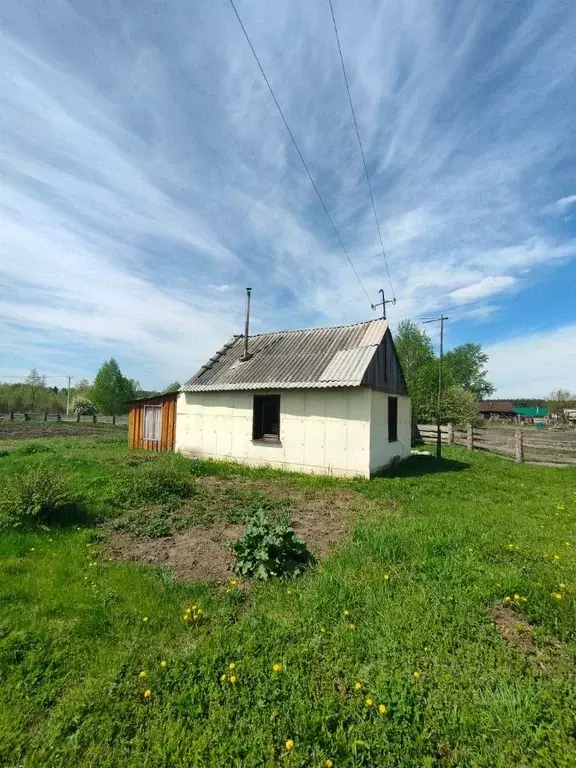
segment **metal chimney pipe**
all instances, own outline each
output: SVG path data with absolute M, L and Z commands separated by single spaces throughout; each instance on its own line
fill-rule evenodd
M 250 310 L 251 294 L 252 289 L 249 286 L 246 290 L 246 301 L 245 320 L 244 343 L 244 354 L 241 359 L 245 361 L 249 360 L 251 356 L 250 356 L 248 351 L 249 331 Z

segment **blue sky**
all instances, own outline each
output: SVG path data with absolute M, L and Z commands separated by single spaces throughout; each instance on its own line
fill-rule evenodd
M 147 387 L 162 387 L 175 378 L 184 380 L 232 334 L 241 331 L 245 285 L 253 286 L 253 331 L 353 322 L 374 316 L 322 213 L 227 0 L 100 0 L 18 0 L 0 8 L 0 374 L 18 376 L 34 366 L 46 373 L 92 377 L 104 358 L 115 355 L 124 371 Z M 491 357 L 490 372 L 500 396 L 543 396 L 559 386 L 576 391 L 576 3 L 567 1 L 413 0 L 333 0 L 398 303 L 389 313 L 393 322 L 444 311 L 450 316 L 447 344 L 475 341 L 484 344 Z M 340 68 L 327 0 L 237 0 L 237 5 L 298 142 L 371 298 L 387 283 Z

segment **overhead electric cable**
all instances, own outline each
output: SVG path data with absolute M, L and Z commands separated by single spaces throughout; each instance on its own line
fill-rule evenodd
M 328 0 L 330 8 L 336 40 L 342 69 L 345 84 L 356 134 L 359 146 L 363 164 L 370 198 L 379 239 L 393 299 L 395 303 L 395 297 L 387 258 L 378 217 L 372 188 L 368 171 L 367 164 L 359 130 L 350 90 L 336 21 L 332 0 Z
M 233 0 L 229 0 L 244 35 L 258 66 L 288 133 L 310 181 L 334 231 L 342 250 L 346 257 L 367 299 L 372 307 L 371 300 L 338 231 L 321 194 L 313 178 L 292 131 L 282 110 L 249 36 Z

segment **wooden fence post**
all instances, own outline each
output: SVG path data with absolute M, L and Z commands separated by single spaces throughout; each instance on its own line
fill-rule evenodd
M 10 417 L 9 415 L 10 421 L 14 421 L 14 412 L 12 409 L 10 412 Z
M 467 425 L 467 446 L 468 450 L 473 450 L 474 444 L 474 437 L 473 426 L 470 422 Z
M 452 423 L 448 423 L 448 444 L 454 444 L 454 426 Z
M 80 421 L 80 411 L 78 411 L 76 417 L 76 422 L 79 423 Z
M 97 422 L 97 418 L 95 412 L 93 415 L 93 423 L 96 424 Z
M 48 417 L 48 413 L 46 410 L 44 413 L 44 422 L 47 422 Z
M 24 417 L 24 421 L 29 421 L 30 419 L 30 417 L 28 413 L 26 412 L 25 411 L 23 415 Z
M 524 460 L 523 431 L 520 429 L 515 430 L 515 448 L 516 462 L 521 464 Z
M 113 414 L 112 419 L 112 424 L 115 425 L 116 423 L 116 414 Z
M 61 422 L 61 415 L 59 411 L 57 413 L 57 421 Z

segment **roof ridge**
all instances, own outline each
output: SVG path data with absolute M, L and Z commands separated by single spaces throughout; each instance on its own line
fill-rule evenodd
M 260 333 L 256 334 L 251 334 L 248 338 L 255 338 L 261 336 L 266 336 L 279 334 L 294 333 L 311 332 L 325 330 L 333 330 L 343 328 L 350 328 L 386 320 L 388 319 L 380 317 L 358 322 L 336 325 L 289 329 L 285 329 Z M 243 338 L 243 333 L 239 336 Z

